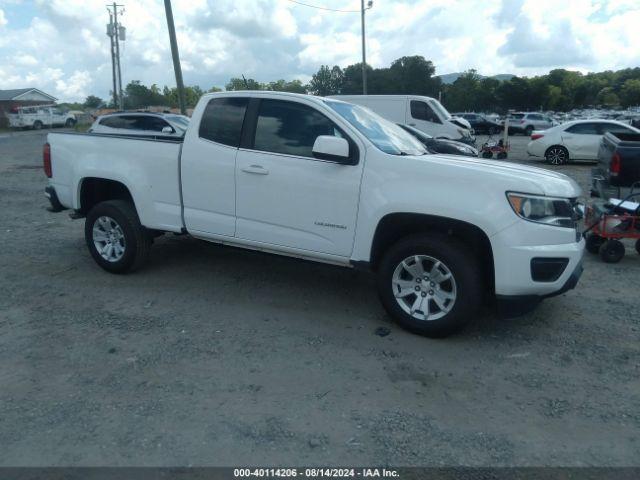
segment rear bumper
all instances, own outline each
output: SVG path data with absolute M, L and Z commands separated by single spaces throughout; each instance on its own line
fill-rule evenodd
M 542 295 L 496 295 L 496 302 L 497 310 L 500 316 L 508 318 L 526 314 L 532 310 L 544 299 L 560 295 L 575 288 L 583 272 L 583 265 L 581 260 L 576 266 L 564 283 L 558 290 Z
M 48 209 L 53 212 L 58 212 L 66 209 L 60 202 L 55 189 L 51 186 L 47 186 L 45 189 L 45 196 L 49 201 L 52 206 Z

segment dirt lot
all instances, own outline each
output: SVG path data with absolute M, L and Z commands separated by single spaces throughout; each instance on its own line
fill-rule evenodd
M 187 238 L 166 235 L 155 243 L 148 267 L 127 277 L 107 274 L 93 262 L 83 242 L 83 221 L 71 221 L 66 213 L 50 214 L 42 192 L 46 181 L 40 167 L 44 132 L 22 132 L 0 137 L 0 465 L 284 465 L 325 464 L 372 465 L 638 465 L 640 453 L 640 257 L 631 249 L 619 265 L 606 265 L 589 256 L 578 289 L 543 303 L 533 314 L 503 321 L 487 312 L 462 334 L 445 340 L 431 340 L 406 333 L 391 323 L 378 302 L 371 277 L 364 273 L 212 245 Z M 590 166 L 578 165 L 561 168 L 585 186 Z M 514 137 L 512 157 L 526 163 L 525 137 Z M 374 333 L 379 326 L 392 331 L 383 338 Z

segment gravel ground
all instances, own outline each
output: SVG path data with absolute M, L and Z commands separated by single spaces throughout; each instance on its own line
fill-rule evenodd
M 504 321 L 487 312 L 462 334 L 443 340 L 431 340 L 406 333 L 391 323 L 378 302 L 371 276 L 354 271 L 213 245 L 187 238 L 166 235 L 155 243 L 149 265 L 138 273 L 124 276 L 108 275 L 93 262 L 83 242 L 83 221 L 71 221 L 65 213 L 49 214 L 42 192 L 46 182 L 40 167 L 44 132 L 0 134 L 0 466 L 93 465 L 396 465 L 410 466 L 469 465 L 637 466 L 640 455 L 640 274 L 640 258 L 631 247 L 621 264 L 607 265 L 589 256 L 578 289 L 544 302 L 533 314 Z M 525 155 L 526 138 L 513 136 L 511 158 L 524 163 L 537 163 Z M 577 165 L 560 168 L 586 186 L 590 167 Z M 384 338 L 374 333 L 380 326 L 390 329 Z

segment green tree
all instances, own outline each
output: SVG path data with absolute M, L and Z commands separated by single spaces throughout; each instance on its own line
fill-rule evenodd
M 104 101 L 100 98 L 96 96 L 92 95 L 88 95 L 90 96 L 86 97 L 85 101 L 83 105 L 86 108 L 90 108 L 94 109 L 99 107 L 104 104 Z
M 626 107 L 633 106 L 640 106 L 640 79 L 627 79 L 624 83 L 620 91 L 620 98 L 622 106 Z
M 226 91 L 252 90 L 264 90 L 265 86 L 259 82 L 253 79 L 248 79 L 233 77 L 225 86 Z
M 597 103 L 602 106 L 611 108 L 612 107 L 619 106 L 620 102 L 618 95 L 614 91 L 613 87 L 604 87 L 599 93 L 596 99 Z
M 389 69 L 389 79 L 393 84 L 393 89 L 399 94 L 407 94 L 437 96 L 439 90 L 441 86 L 441 80 L 434 77 L 435 71 L 435 67 L 431 61 L 427 60 L 422 56 L 405 56 L 393 61 Z
M 264 86 L 264 89 L 274 91 L 279 91 L 295 93 L 300 93 L 302 94 L 307 93 L 306 87 L 302 83 L 300 80 L 295 80 L 288 82 L 281 78 L 280 80 L 272 82 Z
M 341 93 L 344 80 L 344 74 L 342 70 L 338 65 L 331 68 L 327 65 L 322 65 L 318 71 L 313 75 L 308 87 L 309 92 L 315 95 L 324 96 L 335 95 Z

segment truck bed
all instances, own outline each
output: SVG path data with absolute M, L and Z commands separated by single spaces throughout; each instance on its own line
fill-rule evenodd
M 51 183 L 54 186 L 61 204 L 67 208 L 80 209 L 82 183 L 85 179 L 96 177 L 120 182 L 126 186 L 134 199 L 141 222 L 149 228 L 178 232 L 182 230 L 181 199 L 179 169 L 182 139 L 159 137 L 121 136 L 86 133 L 49 133 L 48 139 L 51 149 L 52 174 Z

